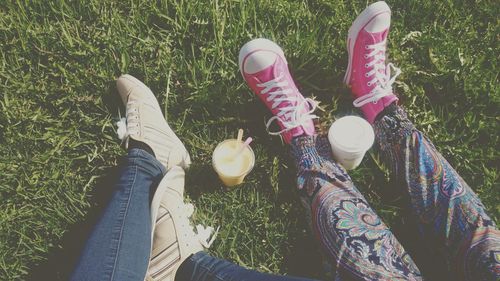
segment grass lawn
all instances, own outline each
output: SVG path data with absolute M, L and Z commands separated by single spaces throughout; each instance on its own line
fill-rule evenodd
M 129 73 L 143 80 L 157 96 L 166 113 L 169 123 L 186 145 L 194 161 L 187 177 L 187 193 L 197 208 L 195 221 L 221 226 L 220 234 L 210 251 L 215 255 L 261 271 L 322 278 L 321 257 L 307 226 L 294 184 L 295 171 L 286 146 L 266 133 L 264 123 L 271 116 L 248 89 L 238 71 L 237 58 L 239 48 L 250 39 L 264 37 L 275 40 L 285 50 L 292 72 L 304 95 L 321 100 L 323 125 L 328 126 L 333 118 L 353 112 L 350 95 L 342 82 L 347 60 L 344 40 L 352 20 L 371 2 L 322 0 L 298 1 L 277 0 L 273 1 L 216 0 L 210 1 L 113 1 L 105 0 L 69 1 L 17 1 L 0 2 L 0 280 L 63 280 L 71 269 L 86 236 L 109 197 L 115 167 L 123 153 L 115 133 L 119 101 L 113 81 L 122 73 Z M 499 156 L 500 104 L 498 61 L 498 1 L 409 0 L 388 2 L 394 13 L 389 45 L 391 60 L 404 71 L 394 86 L 412 119 L 433 141 L 441 152 L 478 194 L 496 222 L 500 216 Z M 444 280 L 439 270 L 444 264 L 438 258 L 428 258 L 411 220 L 402 188 L 391 182 L 386 168 L 379 164 L 377 153 L 372 151 L 351 177 L 431 280 Z M 256 166 L 244 185 L 226 192 L 211 167 L 211 153 L 219 141 L 234 135 L 239 127 L 254 138 L 253 146 L 257 157 Z

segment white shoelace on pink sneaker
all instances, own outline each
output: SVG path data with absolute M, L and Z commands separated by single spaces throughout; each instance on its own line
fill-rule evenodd
M 366 59 L 373 58 L 370 62 L 365 64 L 365 67 L 371 70 L 365 73 L 366 78 L 373 76 L 372 80 L 368 81 L 366 86 L 377 85 L 369 93 L 354 100 L 353 105 L 356 107 L 360 107 L 371 102 L 376 103 L 381 98 L 392 94 L 392 85 L 395 81 L 396 77 L 401 74 L 401 70 L 393 65 L 392 63 L 385 65 L 385 57 L 384 53 L 386 49 L 386 40 L 372 45 L 366 45 L 365 48 L 372 51 L 363 57 Z M 391 78 L 391 67 L 396 72 Z
M 307 121 L 318 117 L 316 115 L 310 114 L 317 108 L 317 103 L 313 100 L 309 98 L 302 100 L 297 96 L 289 96 L 294 90 L 288 87 L 288 81 L 284 80 L 282 81 L 284 75 L 282 73 L 274 79 L 257 85 L 258 87 L 263 88 L 260 93 L 262 95 L 267 95 L 266 100 L 268 102 L 272 102 L 271 106 L 271 110 L 278 108 L 278 113 L 274 116 L 270 118 L 266 124 L 266 128 L 269 134 L 274 135 L 278 135 L 297 127 L 305 125 Z M 273 132 L 268 129 L 275 120 L 280 120 L 285 128 L 280 131 Z M 305 113 L 301 113 L 301 110 L 307 103 L 311 109 Z M 277 107 L 284 101 L 291 103 L 291 106 Z M 271 92 L 270 91 L 278 87 L 278 90 Z M 293 106 L 294 103 L 299 103 L 295 106 Z

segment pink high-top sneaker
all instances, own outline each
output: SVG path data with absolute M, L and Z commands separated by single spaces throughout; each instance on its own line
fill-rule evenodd
M 316 102 L 308 98 L 304 98 L 297 88 L 292 78 L 288 68 L 287 62 L 282 49 L 275 43 L 267 39 L 259 38 L 246 43 L 241 49 L 239 55 L 239 66 L 241 74 L 255 94 L 264 102 L 274 115 L 267 123 L 266 126 L 270 134 L 275 135 L 281 134 L 287 144 L 291 142 L 291 138 L 302 135 L 313 135 L 315 131 L 312 119 L 318 117 L 311 114 L 316 107 Z M 279 132 L 270 132 L 269 127 L 275 119 L 281 128 Z
M 360 107 L 369 123 L 373 123 L 376 116 L 386 107 L 399 99 L 393 94 L 392 87 L 396 77 L 400 74 L 400 70 L 390 63 L 386 66 L 386 42 L 389 31 L 391 15 L 390 7 L 383 1 L 379 1 L 367 7 L 356 19 L 349 30 L 347 44 L 349 58 L 347 71 L 344 78 L 344 82 L 351 87 L 351 91 L 355 98 L 353 105 L 356 107 Z M 395 73 L 391 78 L 391 68 L 395 69 Z

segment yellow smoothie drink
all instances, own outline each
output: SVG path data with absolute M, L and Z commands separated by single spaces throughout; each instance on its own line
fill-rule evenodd
M 241 152 L 240 149 L 242 148 L 243 142 L 233 139 L 229 139 L 220 143 L 213 152 L 212 161 L 214 169 L 223 183 L 227 186 L 234 186 L 242 183 L 245 177 L 253 168 L 255 161 L 255 156 L 252 149 L 247 144 Z

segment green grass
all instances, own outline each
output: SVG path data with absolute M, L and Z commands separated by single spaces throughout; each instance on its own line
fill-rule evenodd
M 113 82 L 121 73 L 129 73 L 143 80 L 156 94 L 171 124 L 191 153 L 194 164 L 187 177 L 187 192 L 197 208 L 196 221 L 221 226 L 219 237 L 211 250 L 213 254 L 262 271 L 322 278 L 320 256 L 310 234 L 294 186 L 294 168 L 285 145 L 265 132 L 264 122 L 270 116 L 248 89 L 239 74 L 237 60 L 239 48 L 248 40 L 261 36 L 276 40 L 284 49 L 297 82 L 306 96 L 314 96 L 322 103 L 324 124 L 328 125 L 334 116 L 352 112 L 351 99 L 342 83 L 346 62 L 345 37 L 350 24 L 369 2 L 312 0 L 308 1 L 181 1 L 19 1 L 0 2 L 0 280 L 60 280 L 69 272 L 90 227 L 109 196 L 109 182 L 122 151 L 114 132 L 119 102 Z M 404 71 L 395 85 L 403 104 L 419 128 L 429 135 L 441 152 L 478 194 L 496 222 L 499 217 L 499 155 L 500 105 L 498 66 L 499 7 L 496 1 L 450 1 L 413 0 L 388 2 L 394 12 L 389 47 L 391 60 Z M 441 265 L 421 257 L 421 245 L 412 229 L 402 192 L 388 180 L 387 170 L 378 164 L 376 152 L 371 152 L 360 168 L 352 173 L 354 180 L 376 210 L 391 227 L 429 276 L 440 276 L 434 270 Z M 245 184 L 226 192 L 210 167 L 210 155 L 216 144 L 241 128 L 254 137 L 257 165 Z

